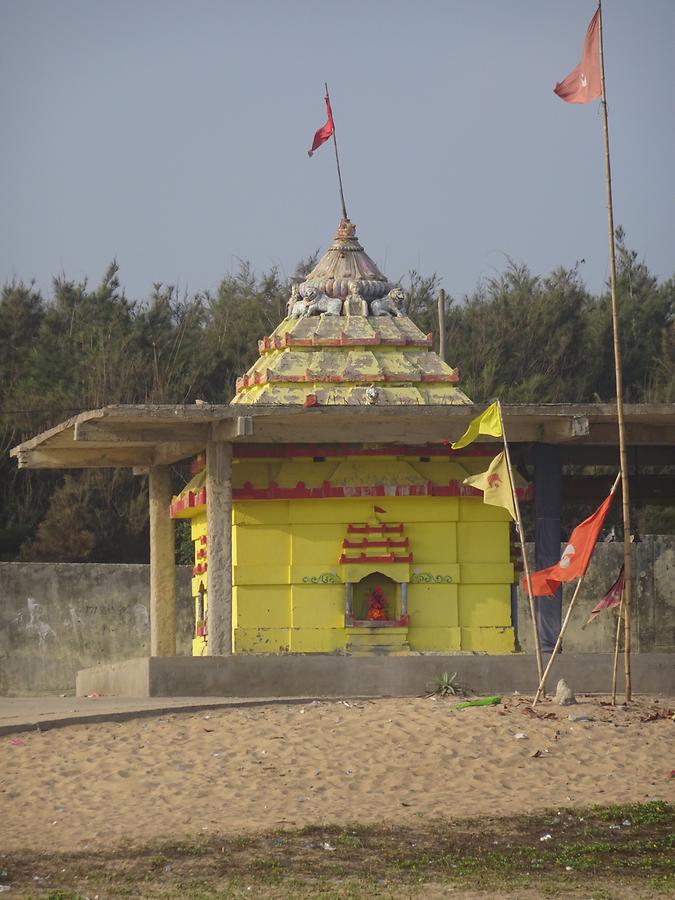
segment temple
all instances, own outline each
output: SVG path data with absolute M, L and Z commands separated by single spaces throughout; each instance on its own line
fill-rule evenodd
M 413 667 L 426 666 L 426 654 L 512 654 L 518 647 L 508 513 L 487 504 L 463 479 L 485 469 L 500 447 L 499 439 L 483 437 L 456 453 L 449 446 L 480 411 L 459 388 L 459 373 L 433 351 L 432 342 L 405 313 L 403 291 L 388 281 L 361 246 L 352 223 L 343 218 L 334 242 L 306 279 L 292 287 L 285 319 L 259 343 L 259 359 L 238 380 L 231 404 L 111 405 L 79 414 L 19 444 L 10 452 L 22 469 L 128 468 L 148 479 L 150 534 L 150 657 L 91 669 L 78 680 L 78 692 L 188 694 L 254 691 L 248 661 L 267 673 L 264 691 L 304 692 L 317 655 L 421 657 Z M 606 495 L 616 470 L 616 410 L 613 403 L 503 405 L 503 417 L 512 453 L 529 480 L 515 480 L 520 500 L 534 499 L 535 566 L 540 569 L 559 560 L 563 498 L 597 502 Z M 651 473 L 671 463 L 675 434 L 672 404 L 638 404 L 623 407 L 632 462 L 632 502 L 664 502 L 673 496 L 673 476 Z M 195 552 L 191 596 L 176 596 L 174 519 L 189 519 Z M 194 607 L 193 658 L 161 661 L 176 654 L 176 604 Z M 537 624 L 543 650 L 552 648 L 560 629 L 561 597 L 538 603 Z M 172 498 L 171 467 L 182 460 L 192 464 L 192 481 Z M 393 664 L 409 667 L 413 660 L 384 660 L 366 670 L 384 679 Z M 340 669 L 344 691 L 352 671 L 365 671 L 360 662 Z M 298 682 L 293 674 L 299 653 L 307 664 Z M 241 672 L 234 687 L 231 663 Z M 372 681 L 369 689 L 380 692 L 383 682 Z M 336 668 L 324 659 L 322 673 Z
M 465 650 L 500 653 L 514 650 L 511 604 L 510 518 L 502 508 L 483 505 L 482 494 L 462 484 L 468 475 L 485 470 L 494 448 L 480 444 L 454 454 L 445 443 L 408 444 L 402 423 L 400 443 L 378 444 L 355 420 L 347 425 L 341 442 L 235 445 L 232 462 L 232 643 L 234 653 L 347 653 L 355 655 Z M 404 291 L 390 283 L 364 251 L 349 220 L 343 219 L 328 251 L 288 299 L 288 314 L 271 335 L 259 341 L 259 359 L 237 382 L 233 404 L 243 412 L 246 407 L 372 407 L 398 413 L 409 406 L 441 408 L 471 403 L 458 387 L 459 375 L 433 351 L 431 335 L 424 335 L 403 311 Z M 209 507 L 214 501 L 206 487 L 206 456 L 201 454 L 193 464 L 194 478 L 170 506 L 173 517 L 191 519 L 195 554 L 192 583 L 195 606 L 194 655 L 208 655 L 213 616 L 209 602 Z M 524 481 L 517 487 L 522 498 L 529 498 L 530 487 Z

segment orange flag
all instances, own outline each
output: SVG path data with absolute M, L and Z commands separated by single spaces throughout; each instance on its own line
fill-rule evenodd
M 554 91 L 560 98 L 569 103 L 589 103 L 601 96 L 601 80 L 599 47 L 600 31 L 600 8 L 598 8 L 589 25 L 584 41 L 581 61 L 564 80 L 556 84 Z
M 597 539 L 614 496 L 613 491 L 595 512 L 574 529 L 558 563 L 552 566 L 533 573 L 531 577 L 533 596 L 549 596 L 555 593 L 561 582 L 568 582 L 584 575 L 588 567 Z

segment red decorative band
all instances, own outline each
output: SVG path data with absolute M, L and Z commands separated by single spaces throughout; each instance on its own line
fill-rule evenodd
M 348 533 L 359 534 L 385 534 L 390 533 L 403 534 L 403 523 L 395 524 L 391 524 L 382 524 L 374 526 L 366 524 L 361 525 L 353 524 L 348 524 Z
M 393 553 L 381 556 L 368 556 L 364 553 L 357 557 L 349 557 L 344 554 L 341 555 L 339 560 L 340 564 L 358 564 L 381 563 L 413 563 L 413 556 L 411 552 L 405 556 L 398 556 Z
M 409 542 L 407 537 L 402 540 L 398 541 L 393 540 L 373 541 L 366 539 L 360 542 L 345 540 L 344 539 L 342 545 L 344 549 L 359 549 L 373 547 L 378 547 L 390 549 L 393 548 L 407 548 Z

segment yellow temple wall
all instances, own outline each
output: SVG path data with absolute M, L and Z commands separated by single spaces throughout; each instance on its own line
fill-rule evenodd
M 403 522 L 413 556 L 408 589 L 408 640 L 411 650 L 426 651 L 467 650 L 500 653 L 514 650 L 510 594 L 514 571 L 510 562 L 509 519 L 504 510 L 483 504 L 481 497 L 400 497 L 239 501 L 234 504 L 233 525 L 234 652 L 259 653 L 282 652 L 331 652 L 344 650 L 350 639 L 350 629 L 345 627 L 345 580 L 355 580 L 372 570 L 352 564 L 348 569 L 339 564 L 340 548 L 350 523 L 372 521 L 374 501 L 386 508 L 381 522 Z M 391 571 L 397 564 L 379 563 L 376 570 L 399 580 Z
M 233 509 L 233 645 L 235 653 L 298 653 L 355 652 L 354 647 L 371 645 L 396 634 L 415 652 L 467 651 L 497 653 L 514 651 L 514 634 L 511 622 L 511 586 L 514 574 L 510 556 L 510 518 L 504 509 L 483 504 L 482 497 L 424 496 L 361 496 L 333 498 L 253 500 L 234 500 Z M 401 613 L 401 583 L 407 582 L 408 627 L 374 629 L 345 626 L 345 582 L 356 583 L 375 571 L 392 580 L 384 583 L 390 595 L 396 590 L 396 619 Z M 413 562 L 339 563 L 349 524 L 376 522 L 402 525 L 409 544 L 402 554 L 412 553 Z M 338 462 L 277 462 L 248 460 L 242 464 L 234 484 L 314 484 L 333 473 Z M 205 505 L 177 514 L 191 519 L 196 571 L 191 582 L 197 620 L 199 585 L 205 587 L 208 610 L 208 542 Z M 400 458 L 398 470 L 384 459 L 378 477 L 390 466 L 389 481 L 420 469 L 437 476 L 437 483 L 447 483 L 448 471 L 458 478 L 465 472 L 460 463 L 478 471 L 485 467 L 483 459 L 424 463 Z M 358 482 L 373 477 L 373 460 L 339 462 L 342 476 L 349 465 L 349 481 L 360 490 Z M 208 653 L 207 639 L 198 634 L 193 640 L 193 655 Z M 387 510 L 375 517 L 374 504 Z

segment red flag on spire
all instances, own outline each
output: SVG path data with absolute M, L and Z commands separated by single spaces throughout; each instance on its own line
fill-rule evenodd
M 332 112 L 328 93 L 325 98 L 327 113 L 327 122 L 320 128 L 316 132 L 314 136 L 312 146 L 308 152 L 308 156 L 312 156 L 315 150 L 319 148 L 322 144 L 326 142 L 334 132 L 334 125 Z
M 598 8 L 588 27 L 583 46 L 581 61 L 564 80 L 556 84 L 554 91 L 560 98 L 569 103 L 589 103 L 601 96 L 600 47 L 600 8 Z
M 532 573 L 531 579 L 533 596 L 551 596 L 563 582 L 568 582 L 584 575 L 587 569 L 601 529 L 615 493 L 611 492 L 596 511 L 574 529 L 558 563 L 552 566 Z

